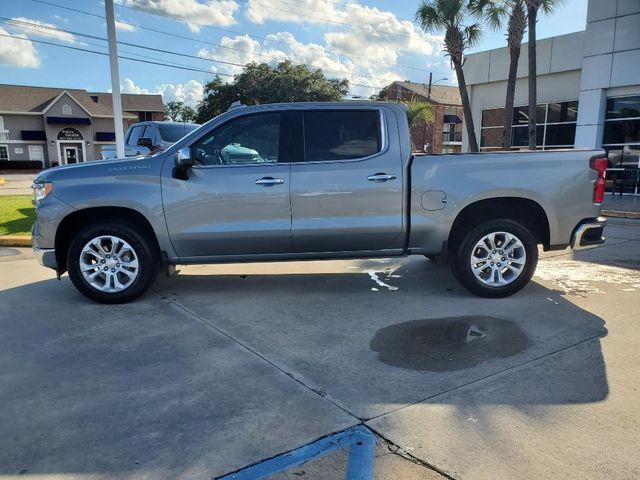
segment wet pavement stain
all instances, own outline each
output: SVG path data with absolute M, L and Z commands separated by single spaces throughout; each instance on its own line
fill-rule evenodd
M 412 370 L 439 372 L 458 370 L 472 367 L 494 358 L 506 358 L 517 354 L 527 349 L 531 344 L 530 340 L 515 322 L 499 318 L 483 316 L 459 316 L 408 321 L 383 328 L 377 331 L 370 343 L 370 348 L 378 353 L 378 359 L 385 364 Z

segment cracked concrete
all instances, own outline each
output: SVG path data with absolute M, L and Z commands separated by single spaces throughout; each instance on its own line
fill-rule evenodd
M 567 251 L 543 253 L 536 281 L 512 298 L 496 300 L 473 298 L 456 284 L 447 268 L 421 258 L 373 260 L 184 267 L 178 277 L 158 280 L 153 292 L 132 305 L 106 306 L 89 303 L 74 290 L 65 276 L 60 283 L 33 261 L 27 249 L 0 255 L 0 335 L 6 347 L 0 351 L 0 444 L 0 478 L 10 478 L 21 473 L 39 478 L 211 478 L 290 450 L 364 421 L 379 437 L 376 478 L 442 478 L 438 471 L 452 478 L 634 478 L 640 476 L 638 452 L 629 447 L 640 442 L 635 378 L 639 378 L 637 322 L 640 318 L 640 297 L 634 289 L 640 251 L 640 224 L 626 221 L 610 223 L 606 246 L 575 254 Z M 487 334 L 469 343 L 443 336 L 449 346 L 441 351 L 402 350 L 385 336 L 372 348 L 375 336 L 434 318 L 496 318 L 500 321 L 475 326 Z M 340 478 L 341 457 L 337 456 L 304 465 L 305 478 Z M 514 334 L 507 326 L 515 326 L 527 340 L 523 349 L 502 350 Z M 398 288 L 373 290 L 369 271 L 379 272 L 379 280 Z M 380 348 L 393 354 L 395 362 L 380 362 Z M 281 478 L 301 478 L 293 470 Z

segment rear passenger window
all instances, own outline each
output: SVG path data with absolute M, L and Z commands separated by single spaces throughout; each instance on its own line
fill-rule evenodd
M 380 115 L 377 110 L 334 110 L 332 111 L 310 111 L 304 112 L 304 147 L 305 161 L 342 160 L 355 159 L 369 156 L 381 151 Z
M 127 145 L 132 146 L 137 146 L 138 139 L 141 138 L 143 131 L 145 127 L 144 125 L 140 125 L 132 128 L 127 141 Z

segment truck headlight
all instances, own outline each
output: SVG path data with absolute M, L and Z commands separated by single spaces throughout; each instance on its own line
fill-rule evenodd
M 36 207 L 45 197 L 49 195 L 53 187 L 52 183 L 48 182 L 41 182 L 37 183 L 33 183 L 32 188 L 34 192 L 33 202 Z

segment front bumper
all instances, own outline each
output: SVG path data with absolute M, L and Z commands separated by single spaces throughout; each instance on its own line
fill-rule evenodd
M 34 245 L 33 250 L 38 261 L 42 266 L 50 268 L 56 270 L 58 269 L 56 256 L 55 249 L 41 249 Z
M 603 244 L 606 239 L 603 235 L 603 231 L 607 221 L 605 217 L 599 217 L 594 219 L 584 219 L 574 230 L 571 240 L 571 248 L 575 250 L 579 250 Z

